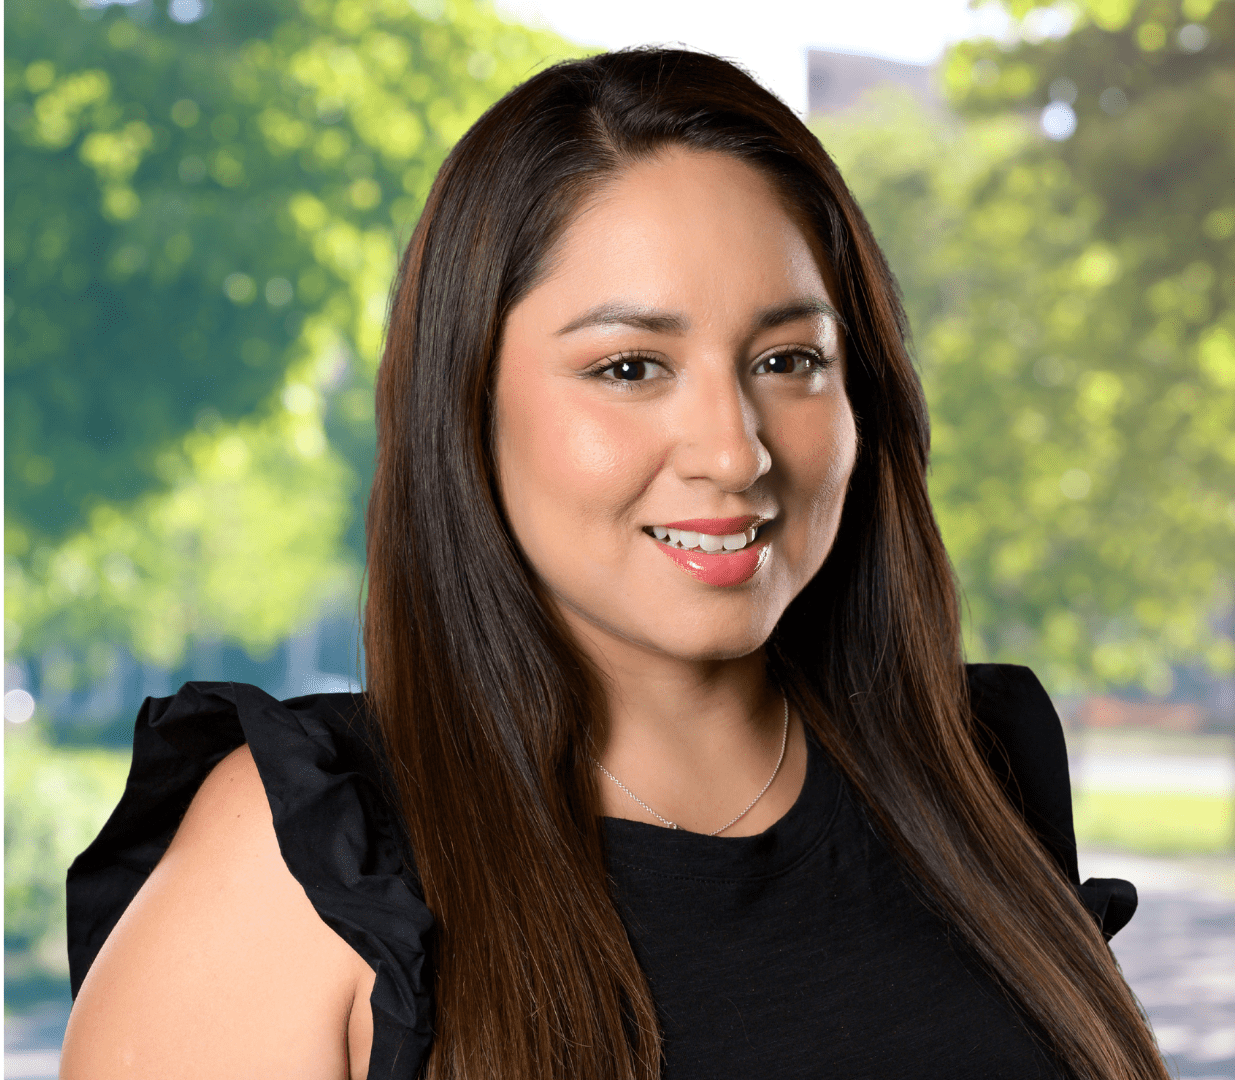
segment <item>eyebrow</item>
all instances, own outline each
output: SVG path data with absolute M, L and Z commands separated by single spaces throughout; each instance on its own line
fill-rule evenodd
M 844 328 L 844 321 L 833 305 L 819 297 L 801 297 L 784 304 L 765 309 L 756 315 L 755 326 L 758 331 L 773 329 L 782 325 L 812 316 L 817 315 L 832 319 L 840 328 Z
M 623 325 L 656 333 L 685 333 L 689 323 L 682 315 L 650 308 L 618 303 L 605 303 L 591 309 L 571 321 L 557 331 L 557 335 L 565 335 L 585 328 L 597 326 Z
M 682 314 L 640 306 L 617 303 L 605 303 L 586 311 L 558 330 L 556 335 L 564 335 L 589 327 L 622 325 L 655 333 L 672 334 L 683 334 L 689 329 L 689 321 Z M 820 315 L 834 320 L 839 327 L 844 327 L 844 322 L 834 306 L 819 297 L 801 297 L 783 304 L 764 309 L 756 314 L 753 325 L 757 331 L 769 330 L 811 316 Z

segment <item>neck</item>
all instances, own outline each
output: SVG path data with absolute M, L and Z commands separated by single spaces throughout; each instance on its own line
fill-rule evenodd
M 599 669 L 606 684 L 608 713 L 597 755 L 599 762 L 659 815 L 695 832 L 712 833 L 738 814 L 767 783 L 779 759 L 785 733 L 783 696 L 766 678 L 766 655 L 761 651 L 733 659 L 685 659 L 656 652 L 570 619 L 577 640 Z M 782 767 L 764 795 L 748 814 L 724 832 L 725 836 L 748 835 L 766 829 L 793 804 L 805 773 L 805 741 L 796 718 L 791 723 Z M 599 779 L 603 814 L 655 824 L 660 822 L 601 772 Z

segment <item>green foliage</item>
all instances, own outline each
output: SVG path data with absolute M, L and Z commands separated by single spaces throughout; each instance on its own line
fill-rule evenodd
M 84 679 L 97 643 L 128 644 L 140 658 L 172 666 L 193 638 L 238 642 L 257 656 L 327 607 L 355 600 L 362 535 L 359 508 L 372 464 L 372 385 L 393 265 L 446 150 L 488 103 L 539 66 L 571 52 L 559 39 L 506 24 L 475 0 L 257 0 L 220 4 L 200 23 L 179 27 L 148 7 L 75 10 L 66 0 L 15 0 L 6 7 L 6 650 L 26 656 L 67 645 L 81 663 L 66 678 Z M 935 420 L 933 495 L 968 599 L 970 654 L 1034 662 L 1055 690 L 1133 681 L 1165 690 L 1172 662 L 1204 660 L 1217 672 L 1235 667 L 1235 649 L 1210 623 L 1229 596 L 1235 485 L 1235 141 L 1235 4 L 1230 0 L 1086 0 L 1070 36 L 1006 49 L 989 42 L 964 43 L 950 53 L 944 79 L 964 122 L 902 112 L 830 124 L 824 131 L 904 285 Z M 1032 121 L 1051 98 L 1073 99 L 1079 127 L 1066 143 L 1046 143 Z M 1035 5 L 1007 0 L 1017 18 Z
M 129 754 L 103 750 L 54 748 L 45 744 L 36 728 L 6 731 L 4 754 L 5 871 L 4 876 L 5 949 L 29 950 L 43 958 L 44 965 L 54 971 L 63 969 L 65 928 L 65 875 L 72 860 L 94 839 L 121 795 L 128 769 Z
M 1235 818 L 1230 797 L 1218 795 L 1112 791 L 1079 792 L 1072 801 L 1077 842 L 1082 846 L 1111 847 L 1157 855 L 1212 854 L 1229 852 L 1235 835 Z
M 1172 662 L 1205 662 L 1216 673 L 1235 670 L 1235 650 L 1212 622 L 1229 602 L 1235 529 L 1235 236 L 1235 4 L 1222 0 L 1209 13 L 1207 45 L 1194 55 L 1173 44 L 1147 53 L 1136 28 L 1152 15 L 1172 30 L 1185 21 L 1176 4 L 1142 3 L 1115 32 L 1090 23 L 1066 38 L 1004 52 L 991 43 L 964 43 L 950 57 L 947 80 L 966 121 L 929 119 L 906 103 L 820 129 L 874 226 L 904 289 L 933 415 L 933 499 L 968 602 L 970 655 L 1034 663 L 1054 691 L 1137 682 L 1159 693 L 1170 689 Z M 1057 94 L 1076 94 L 1077 131 L 1066 143 L 1049 143 L 1033 124 L 1054 80 Z
M 142 658 L 170 666 L 193 637 L 236 642 L 258 655 L 331 604 L 354 603 L 363 541 L 358 511 L 373 457 L 372 384 L 395 261 L 446 151 L 487 105 L 539 66 L 567 55 L 559 38 L 505 24 L 484 3 L 462 0 L 255 0 L 219 4 L 199 23 L 181 27 L 147 7 L 78 10 L 65 0 L 16 0 L 6 6 L 6 650 L 30 656 L 56 642 L 84 654 L 94 640 L 126 643 Z

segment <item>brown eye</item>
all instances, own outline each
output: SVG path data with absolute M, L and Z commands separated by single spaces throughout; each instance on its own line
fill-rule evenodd
M 647 363 L 641 360 L 621 361 L 614 368 L 614 377 L 626 381 L 636 381 L 644 379 L 646 375 Z
M 613 362 L 599 373 L 611 381 L 633 382 L 646 381 L 663 377 L 665 373 L 664 368 L 658 363 L 652 360 L 638 357 Z
M 755 374 L 796 374 L 804 372 L 817 365 L 816 358 L 809 353 L 797 352 L 787 352 L 767 357 L 756 366 Z

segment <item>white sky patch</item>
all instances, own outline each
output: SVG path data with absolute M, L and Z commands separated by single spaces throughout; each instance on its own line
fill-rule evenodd
M 968 0 L 884 0 L 855 5 L 851 0 L 767 0 L 756 3 L 728 0 L 624 0 L 619 4 L 594 4 L 571 0 L 495 0 L 498 12 L 510 20 L 549 28 L 577 43 L 611 49 L 640 44 L 682 44 L 736 60 L 801 115 L 806 109 L 806 50 L 811 47 L 876 55 L 902 61 L 929 63 L 937 59 L 949 43 L 975 36 L 1005 38 L 1009 32 L 1009 18 L 994 4 L 971 11 Z

